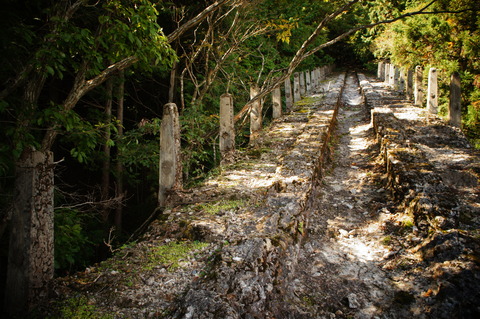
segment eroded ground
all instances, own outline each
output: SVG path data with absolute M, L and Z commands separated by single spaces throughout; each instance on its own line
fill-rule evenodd
M 59 279 L 53 289 L 59 300 L 67 296 L 68 303 L 47 305 L 47 312 L 56 313 L 84 306 L 98 318 L 101 314 L 117 318 L 460 318 L 473 318 L 479 314 L 480 297 L 478 233 L 479 225 L 479 154 L 470 149 L 461 134 L 438 120 L 426 116 L 422 109 L 413 108 L 396 93 L 371 79 L 360 76 L 363 94 L 353 73 L 346 76 L 346 88 L 340 104 L 336 102 L 345 78 L 344 74 L 335 74 L 297 105 L 292 112 L 275 121 L 265 130 L 257 147 L 237 153 L 237 161 L 225 167 L 201 187 L 173 195 L 170 208 L 162 213 L 139 242 L 117 252 L 114 258 L 74 276 Z M 336 129 L 332 132 L 337 105 L 339 106 Z M 373 122 L 369 117 L 374 107 Z

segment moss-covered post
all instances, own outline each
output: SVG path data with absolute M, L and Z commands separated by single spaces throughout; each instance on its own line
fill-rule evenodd
M 159 175 L 159 182 L 158 203 L 159 207 L 165 207 L 167 202 L 168 192 L 176 190 L 182 189 L 182 167 L 180 141 L 180 132 L 179 117 L 177 107 L 175 103 L 167 103 L 163 109 L 163 115 L 160 130 L 160 152 Z
M 16 165 L 15 196 L 12 207 L 11 233 L 10 237 L 5 300 L 5 311 L 13 318 L 26 318 L 31 310 L 47 299 L 48 295 L 48 285 L 54 274 L 54 207 L 53 198 L 54 184 L 53 153 L 36 151 L 32 149 L 26 149 Z
M 423 89 L 423 70 L 421 66 L 416 66 L 415 68 L 414 81 L 414 104 L 417 106 L 422 106 L 423 104 L 423 94 L 424 96 Z
M 235 151 L 235 138 L 234 121 L 233 119 L 234 115 L 234 111 L 233 98 L 231 94 L 226 93 L 220 96 L 220 124 L 219 145 L 221 156 L 221 164 L 230 163 L 233 159 L 233 155 Z
M 299 72 L 295 72 L 294 75 L 294 85 L 293 100 L 294 102 L 298 102 L 301 98 L 300 89 L 300 77 Z
M 250 145 L 254 145 L 257 139 L 262 128 L 262 100 L 257 100 L 251 104 L 250 113 L 250 139 L 249 141 Z M 250 88 L 250 99 L 254 98 L 259 93 L 259 88 L 257 84 L 253 84 Z
M 273 120 L 274 119 L 281 117 L 282 113 L 281 93 L 280 87 L 276 87 L 272 93 L 273 115 L 272 113 Z
M 451 76 L 450 89 L 449 112 L 448 120 L 451 125 L 459 127 L 461 126 L 461 81 L 460 76 L 458 72 L 454 72 Z
M 293 99 L 291 83 L 290 77 L 289 77 L 284 81 L 285 91 L 285 97 L 286 107 L 287 111 L 291 109 L 293 105 Z
M 429 113 L 433 114 L 437 114 L 438 112 L 438 83 L 437 72 L 436 68 L 430 68 L 428 78 L 427 100 L 427 108 Z

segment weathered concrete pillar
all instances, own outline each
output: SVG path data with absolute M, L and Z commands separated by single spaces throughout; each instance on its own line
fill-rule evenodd
M 301 97 L 305 96 L 306 91 L 305 90 L 305 76 L 304 72 L 299 72 L 299 77 L 300 91 L 300 95 Z
M 257 139 L 262 128 L 262 103 L 261 99 L 256 101 L 251 104 L 250 115 L 250 138 L 249 142 L 251 145 L 255 144 L 256 139 Z M 258 84 L 253 84 L 250 88 L 250 100 L 257 95 L 259 91 Z
M 384 80 L 385 72 L 385 63 L 384 61 L 380 61 L 378 64 L 377 71 L 377 78 L 382 81 Z
M 448 120 L 450 124 L 461 128 L 461 80 L 460 76 L 458 72 L 454 72 L 451 76 L 450 89 L 449 113 L 449 118 Z
M 415 68 L 414 81 L 414 104 L 417 106 L 422 106 L 423 104 L 423 97 L 424 93 L 423 88 L 423 70 L 421 66 L 416 66 Z
M 296 102 L 300 100 L 301 99 L 300 86 L 300 77 L 299 72 L 295 72 L 294 75 L 294 82 L 293 97 L 293 101 Z
M 276 87 L 272 93 L 273 115 L 272 113 L 273 120 L 282 116 L 282 109 L 281 96 L 281 92 L 280 87 Z
M 389 77 L 389 82 L 388 80 L 389 85 L 394 86 L 395 82 L 395 69 L 396 69 L 394 64 L 390 64 Z
M 235 148 L 235 138 L 234 119 L 233 121 L 234 113 L 234 109 L 233 98 L 231 94 L 225 93 L 220 98 L 220 126 L 219 145 L 222 161 L 221 159 L 221 164 L 228 163 L 232 161 Z
M 405 82 L 406 98 L 410 100 L 412 99 L 413 93 L 413 70 L 409 68 L 410 69 L 407 69 L 405 78 Z
M 428 80 L 427 101 L 427 108 L 429 112 L 433 114 L 437 114 L 438 112 L 438 85 L 437 72 L 436 68 L 430 68 L 429 73 Z
M 306 70 L 308 71 L 305 71 L 305 75 L 306 89 L 306 94 L 310 94 L 311 92 L 311 82 L 310 71 Z
M 318 83 L 317 74 L 315 70 L 316 69 L 312 70 L 310 75 L 311 79 L 311 90 L 313 94 L 316 90 L 318 86 Z
M 403 69 L 399 68 L 399 73 L 398 86 L 398 90 L 402 92 L 403 93 L 405 93 L 405 77 L 406 79 L 405 71 Z
M 286 79 L 285 80 L 284 84 L 285 88 L 285 95 L 286 105 L 286 109 L 289 110 L 292 108 L 293 104 L 293 99 L 291 83 L 290 77 Z
M 389 83 L 390 75 L 390 64 L 388 63 L 386 63 L 385 68 L 385 70 L 384 83 L 388 84 Z
M 325 74 L 325 69 L 324 67 L 320 67 L 318 71 L 319 73 L 319 75 L 320 81 L 324 81 L 326 77 Z
M 159 207 L 164 207 L 166 204 L 169 190 L 170 191 L 178 189 L 182 189 L 182 167 L 180 141 L 180 130 L 178 110 L 175 103 L 167 103 L 163 109 L 163 115 L 160 130 L 160 153 L 159 176 L 159 182 L 158 203 Z
M 27 314 L 48 297 L 48 283 L 54 276 L 54 205 L 53 200 L 54 182 L 53 153 L 30 150 L 25 150 L 18 162 L 16 167 L 15 190 L 15 199 L 13 203 L 13 209 L 9 247 L 8 267 L 6 284 L 5 309 L 12 318 L 26 318 Z

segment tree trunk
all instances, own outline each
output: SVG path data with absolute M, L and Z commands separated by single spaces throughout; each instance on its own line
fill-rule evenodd
M 53 161 L 53 152 L 42 152 L 26 149 L 16 164 L 15 194 L 16 194 L 13 208 L 12 225 L 9 247 L 9 255 L 6 288 L 5 307 L 7 313 L 13 317 L 23 317 L 48 296 L 48 283 L 54 276 L 54 233 L 53 225 L 54 214 L 53 191 L 54 180 Z
M 111 152 L 111 148 L 109 144 L 109 141 L 111 137 L 111 133 L 109 123 L 111 122 L 113 94 L 112 95 L 113 87 L 113 79 L 111 78 L 106 81 L 106 96 L 107 98 L 105 106 L 105 114 L 107 126 L 105 128 L 104 137 L 103 152 L 104 156 L 102 168 L 101 195 L 101 200 L 104 201 L 108 200 L 110 193 L 110 174 Z M 107 223 L 110 212 L 110 210 L 106 204 L 102 211 L 102 219 L 104 223 Z
M 118 87 L 117 96 L 118 105 L 117 106 L 117 130 L 118 140 L 121 140 L 123 136 L 124 107 L 124 82 L 125 80 L 124 71 L 120 71 L 119 78 L 120 82 Z M 117 160 L 115 169 L 116 173 L 116 195 L 123 200 L 124 196 L 124 188 L 123 183 L 124 167 L 119 158 L 121 154 L 118 152 L 117 156 Z M 121 202 L 116 207 L 114 222 L 115 227 L 117 234 L 120 234 L 122 230 L 122 226 L 123 206 Z

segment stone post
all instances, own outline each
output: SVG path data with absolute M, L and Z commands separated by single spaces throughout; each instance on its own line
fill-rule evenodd
M 320 67 L 318 71 L 319 73 L 319 75 L 320 81 L 324 81 L 326 77 L 325 76 L 325 71 L 324 67 Z
M 299 72 L 295 72 L 294 75 L 294 85 L 293 100 L 294 102 L 298 102 L 301 98 L 300 89 L 300 77 Z
M 318 86 L 318 82 L 316 70 L 314 70 L 316 69 L 312 70 L 310 75 L 311 79 L 311 87 L 312 93 L 316 93 L 315 92 Z
M 291 82 L 290 77 L 286 78 L 284 83 L 285 87 L 285 95 L 286 105 L 286 109 L 289 110 L 292 108 L 293 104 L 293 100 Z
M 405 93 L 405 81 L 406 75 L 405 77 L 405 72 L 404 70 L 399 68 L 399 72 L 398 89 L 403 93 Z
M 221 164 L 231 162 L 233 154 L 235 150 L 235 133 L 233 117 L 234 117 L 234 111 L 233 98 L 231 94 L 226 93 L 220 96 L 220 126 L 219 145 L 221 156 Z
M 304 72 L 299 72 L 300 95 L 302 97 L 304 96 L 306 92 L 305 91 L 305 76 Z
M 421 66 L 416 66 L 415 68 L 414 81 L 414 104 L 417 106 L 422 106 L 423 104 L 423 94 L 424 96 L 423 89 L 423 70 Z
M 396 68 L 394 64 L 390 64 L 389 77 L 388 83 L 392 86 L 394 86 L 395 82 L 395 72 L 396 74 L 395 70 Z
M 384 83 L 388 84 L 389 83 L 390 75 L 390 64 L 388 63 L 386 63 L 385 68 L 385 70 Z
M 433 114 L 437 114 L 438 112 L 438 85 L 437 72 L 436 68 L 430 68 L 429 73 L 428 80 L 427 101 L 427 108 L 429 112 Z
M 250 115 L 250 142 L 249 140 L 250 145 L 253 145 L 258 137 L 260 132 L 262 128 L 262 104 L 261 100 L 257 100 L 251 104 Z M 259 89 L 257 84 L 253 84 L 250 88 L 250 99 L 258 95 Z
M 405 82 L 406 91 L 406 95 L 407 99 L 411 100 L 413 95 L 413 73 L 412 69 L 409 68 L 406 72 L 406 76 L 405 78 L 406 84 Z
M 306 90 L 306 94 L 310 94 L 311 92 L 311 82 L 310 71 L 306 70 L 308 71 L 305 71 Z
M 380 61 L 378 64 L 377 73 L 377 77 L 378 79 L 383 81 L 384 80 L 385 72 L 385 63 L 384 61 Z
M 159 175 L 159 182 L 158 203 L 159 207 L 165 207 L 169 191 L 183 188 L 182 187 L 182 167 L 180 141 L 180 132 L 179 117 L 177 107 L 175 103 L 167 103 L 163 109 L 163 115 L 160 130 L 160 152 Z
M 461 81 L 460 76 L 458 72 L 454 72 L 451 77 L 450 88 L 449 114 L 449 118 L 448 120 L 450 124 L 454 126 L 461 127 Z
M 53 152 L 42 152 L 28 149 L 24 151 L 16 165 L 15 192 L 15 197 L 12 208 L 11 233 L 10 237 L 5 300 L 5 310 L 13 318 L 26 318 L 29 312 L 35 307 L 46 300 L 48 296 L 48 283 L 54 277 L 54 207 L 53 199 L 54 185 Z
M 281 117 L 282 113 L 281 93 L 280 87 L 276 87 L 272 93 L 273 115 L 272 113 L 273 120 L 274 119 Z

